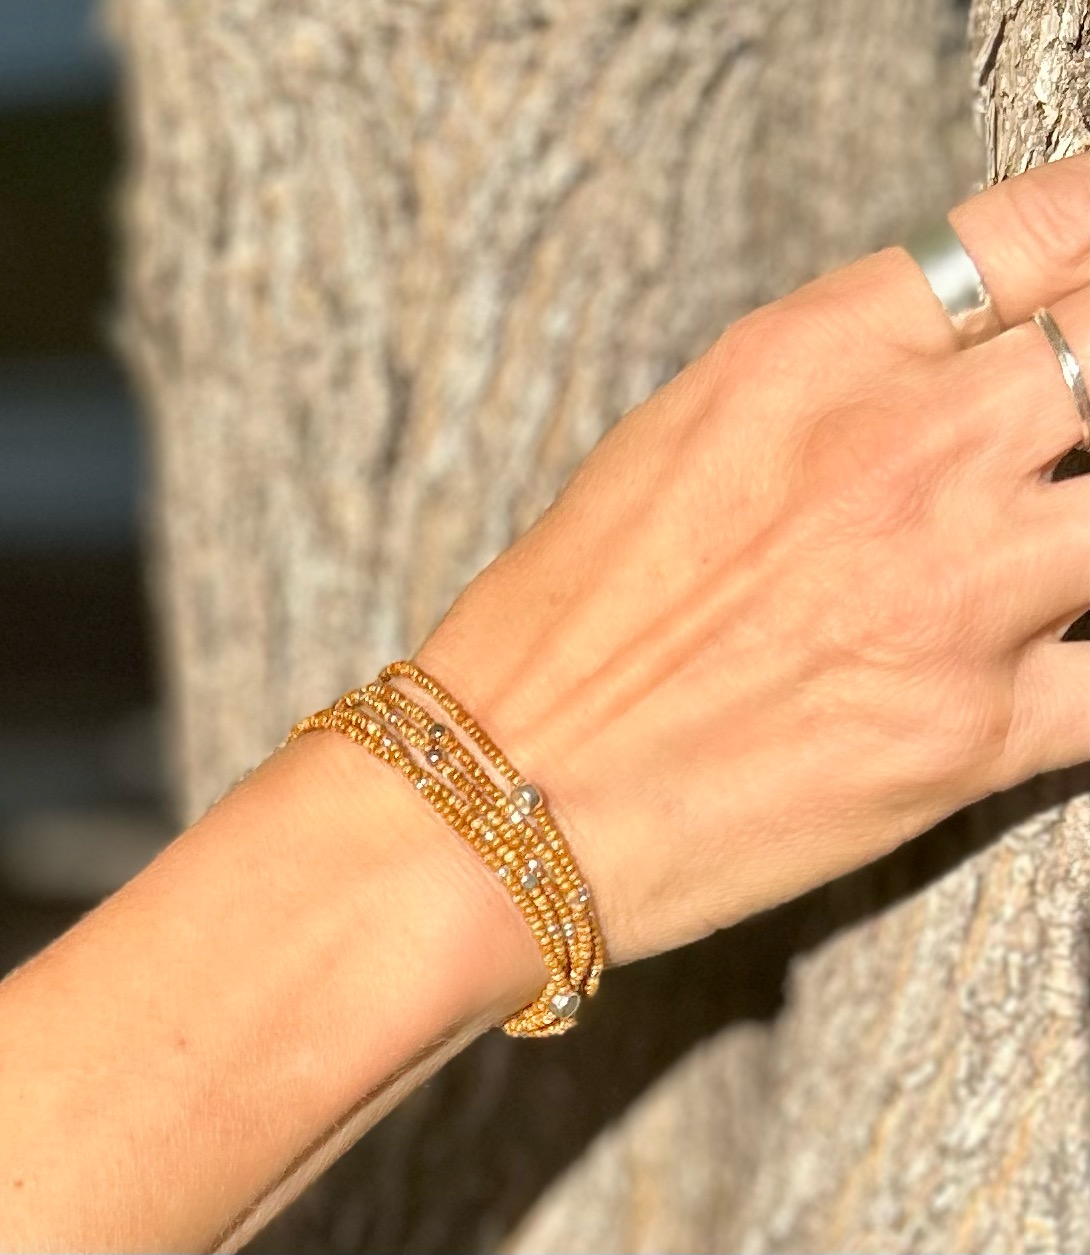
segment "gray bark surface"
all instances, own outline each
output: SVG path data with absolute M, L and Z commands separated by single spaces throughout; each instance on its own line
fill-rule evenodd
M 277 744 L 293 721 L 417 646 L 463 584 L 537 517 L 600 434 L 746 310 L 946 209 L 987 173 L 972 126 L 963 12 L 946 0 L 622 0 L 462 3 L 109 0 L 126 70 L 131 162 L 124 194 L 125 290 L 120 335 L 149 412 L 148 568 L 158 613 L 174 743 L 179 819 L 188 822 Z M 267 1230 L 254 1249 L 443 1251 L 492 1248 L 523 1217 L 508 1250 L 1087 1250 L 1087 1201 L 1087 814 L 1080 774 L 1060 773 L 965 811 L 884 862 L 682 953 L 609 974 L 580 1032 L 543 1046 L 489 1035 L 404 1103 Z M 1084 7 L 1012 0 L 973 11 L 988 147 L 1001 174 L 1087 141 L 1085 99 L 1075 78 L 1087 25 Z M 307 1178 L 289 1174 L 270 1208 L 290 1200 Z
M 1083 1252 L 1090 1248 L 1090 1045 L 1087 1010 L 1090 951 L 1090 798 L 1084 795 L 1040 811 L 923 893 L 838 935 L 791 968 L 786 1006 L 773 1025 L 729 1028 L 691 1052 L 625 1113 L 542 1199 L 504 1249 L 510 1252 L 934 1252 Z
M 987 184 L 1024 171 L 1045 160 L 1054 160 L 1085 150 L 1090 140 L 1090 12 L 1086 0 L 973 0 L 970 25 L 979 108 L 982 115 Z

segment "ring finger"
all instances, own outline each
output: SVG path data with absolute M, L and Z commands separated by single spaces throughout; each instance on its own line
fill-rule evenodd
M 940 367 L 943 395 L 967 399 L 967 417 L 989 462 L 988 470 L 1016 490 L 1025 480 L 1044 492 L 1052 488 L 1047 475 L 1060 457 L 1088 436 L 1073 391 L 1066 381 L 1056 354 L 1041 328 L 1031 320 L 954 356 Z M 1050 311 L 1079 363 L 1090 363 L 1090 289 L 1085 288 L 1054 303 Z

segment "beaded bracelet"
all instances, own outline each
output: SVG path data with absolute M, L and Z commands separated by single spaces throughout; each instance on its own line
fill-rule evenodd
M 446 690 L 411 660 L 391 662 L 370 685 L 345 693 L 333 705 L 299 721 L 282 744 L 313 730 L 330 729 L 343 733 L 401 771 L 455 832 L 468 844 L 499 879 L 523 914 L 541 952 L 550 977 L 536 1000 L 503 1022 L 504 1032 L 517 1037 L 554 1036 L 571 1029 L 582 998 L 594 995 L 606 962 L 604 943 L 588 888 L 537 787 L 523 779 L 479 725 Z M 412 695 L 390 682 L 401 679 Z M 441 721 L 446 716 L 458 731 Z

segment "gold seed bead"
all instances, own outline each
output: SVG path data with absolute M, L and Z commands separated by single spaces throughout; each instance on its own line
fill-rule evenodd
M 452 758 L 459 758 L 468 763 L 474 780 L 466 780 L 453 769 L 443 774 L 461 785 L 469 796 L 480 795 L 486 818 L 499 828 L 511 821 L 505 814 L 509 808 L 505 796 L 486 773 L 480 770 L 472 757 L 448 732 L 444 739 L 453 741 Z M 373 693 L 372 704 L 383 709 L 398 707 L 417 723 L 428 724 L 431 716 L 394 687 L 374 682 L 368 689 Z M 590 956 L 585 945 L 568 947 L 573 952 L 572 973 L 573 984 L 581 984 L 585 978 Z M 566 916 L 570 908 L 558 898 L 558 889 L 563 889 L 565 878 L 563 870 L 554 866 L 550 868 L 550 876 L 561 883 L 556 888 L 548 887 L 547 900 Z M 488 799 L 504 804 L 504 812 L 500 812 L 488 804 Z M 529 827 L 519 827 L 518 832 L 527 834 L 527 841 L 533 833 Z M 474 790 L 474 783 L 480 783 L 480 790 Z
M 565 936 L 570 936 L 572 930 L 570 926 L 568 926 L 563 929 Z M 497 815 L 493 814 L 493 820 L 498 819 Z M 578 963 L 577 966 L 582 967 L 582 963 Z M 434 737 L 434 732 L 432 732 L 432 736 Z M 559 930 L 553 929 L 554 932 Z M 416 739 L 414 736 L 413 740 L 415 741 Z M 501 853 L 505 853 L 502 850 Z M 415 710 L 413 713 L 416 714 Z M 581 958 L 583 956 L 578 956 Z
M 298 722 L 283 744 L 309 731 L 326 728 L 342 732 L 403 773 L 445 822 L 474 850 L 507 891 L 539 945 L 550 978 L 536 999 L 504 1022 L 503 1029 L 512 1036 L 551 1037 L 571 1029 L 580 999 L 594 995 L 606 962 L 605 947 L 588 890 L 540 792 L 517 772 L 474 719 L 430 676 L 408 659 L 389 664 L 371 684 L 350 690 L 325 709 Z M 441 718 L 390 681 L 407 681 L 439 707 Z
M 429 676 L 410 660 L 390 664 L 380 675 L 378 683 L 385 684 L 393 677 L 407 677 L 430 695 L 479 746 L 502 776 L 516 785 L 522 782 L 522 778 L 471 716 Z M 581 921 L 579 930 L 590 952 L 590 966 L 580 963 L 580 978 L 588 978 L 590 968 L 605 966 L 604 941 L 587 902 L 586 921 Z M 541 808 L 542 827 L 571 884 L 583 885 L 569 853 L 546 808 Z
M 329 711 L 310 718 L 319 721 L 306 730 L 311 730 L 316 726 L 327 727 L 344 732 L 352 738 L 370 746 L 374 745 L 374 739 L 362 734 L 358 724 L 350 722 L 346 717 Z M 558 974 L 562 985 L 567 982 L 567 968 L 563 947 L 551 946 L 548 953 L 543 952 L 547 967 L 554 975 Z M 417 783 L 433 783 L 395 748 L 391 750 L 380 746 L 379 756 L 391 761 L 401 759 L 409 774 L 415 777 Z M 446 818 L 449 807 L 443 805 L 443 796 L 435 797 L 429 792 L 428 797 L 440 814 Z M 525 914 L 529 914 L 525 905 L 513 892 L 512 897 Z M 494 858 L 487 861 L 501 871 L 507 869 L 498 866 Z
M 498 862 L 506 857 L 506 864 L 512 864 L 516 859 L 516 853 L 507 846 L 502 846 L 493 853 L 493 857 L 484 859 L 503 877 L 509 876 L 509 867 L 505 865 L 496 866 Z M 550 965 L 551 970 L 567 971 L 567 951 L 562 942 L 550 939 L 549 949 L 554 960 Z M 362 709 L 357 708 L 345 715 L 338 716 L 352 726 L 365 726 L 376 727 L 373 721 L 368 719 Z M 529 921 L 532 908 L 514 892 L 514 885 L 510 884 L 512 896 Z M 451 808 L 435 801 L 436 807 L 448 822 L 452 822 L 449 812 Z M 430 785 L 434 782 L 422 773 L 418 773 L 417 785 Z M 477 843 L 470 840 L 470 844 L 483 856 L 488 847 L 483 848 Z M 410 762 L 406 759 L 402 766 L 412 770 Z M 465 809 L 460 805 L 458 810 Z

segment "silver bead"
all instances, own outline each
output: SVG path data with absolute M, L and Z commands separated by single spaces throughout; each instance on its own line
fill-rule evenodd
M 444 756 L 441 750 L 437 748 L 431 748 L 426 755 L 427 761 L 432 764 L 436 764 L 444 760 Z
M 520 882 L 523 888 L 530 889 L 538 887 L 539 883 L 538 877 L 528 868 L 522 874 L 520 878 Z
M 567 898 L 568 903 L 577 909 L 582 908 L 589 900 L 589 895 L 585 887 L 581 887 L 571 892 Z
M 431 739 L 438 741 L 446 734 L 447 728 L 443 725 L 436 722 L 431 725 L 428 733 Z
M 548 925 L 546 930 L 549 935 L 554 936 L 560 933 L 560 927 L 557 923 L 553 922 Z
M 400 713 L 396 711 L 390 711 L 387 716 L 388 724 L 396 726 L 402 722 L 402 717 Z
M 573 1017 L 576 1013 L 581 1001 L 580 994 L 570 991 L 554 995 L 550 1000 L 550 1007 L 559 1018 L 566 1019 Z
M 511 801 L 519 807 L 528 811 L 533 811 L 541 802 L 541 796 L 539 791 L 533 784 L 525 783 L 514 790 L 511 796 Z
M 510 868 L 507 866 L 501 866 L 497 871 L 498 877 L 502 880 L 507 881 L 510 876 Z

